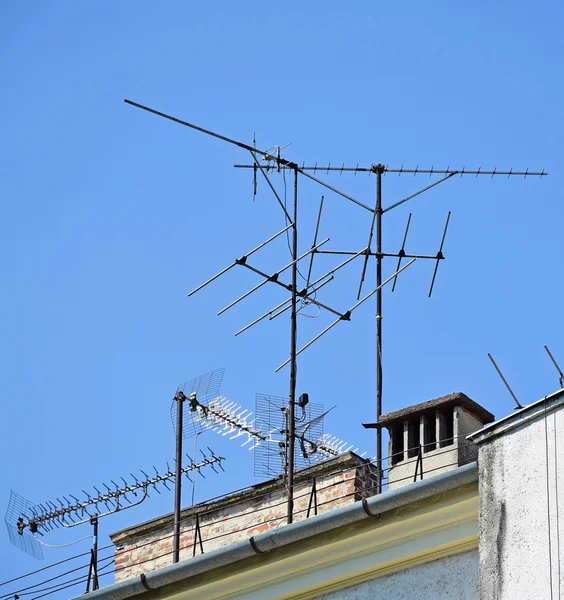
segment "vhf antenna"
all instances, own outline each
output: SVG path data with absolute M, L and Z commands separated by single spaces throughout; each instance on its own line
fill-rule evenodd
M 292 523 L 293 509 L 293 494 L 295 427 L 296 357 L 339 322 L 349 320 L 352 312 L 372 296 L 376 294 L 376 423 L 368 426 L 377 428 L 377 492 L 382 491 L 382 432 L 379 422 L 382 410 L 382 289 L 391 279 L 395 282 L 399 273 L 412 264 L 416 258 L 435 259 L 435 269 L 428 296 L 432 294 L 439 262 L 444 258 L 442 250 L 450 217 L 449 213 L 438 254 L 431 256 L 406 254 L 403 246 L 399 253 L 386 253 L 382 251 L 382 215 L 456 175 L 468 175 L 545 176 L 547 172 L 517 171 L 490 171 L 458 169 L 421 169 L 391 168 L 382 164 L 374 164 L 369 167 L 336 167 L 302 166 L 281 157 L 280 147 L 264 151 L 257 149 L 255 140 L 251 146 L 126 99 L 126 103 L 156 115 L 201 132 L 246 150 L 251 154 L 253 163 L 249 165 L 235 165 L 235 167 L 252 169 L 254 174 L 253 189 L 255 189 L 256 175 L 260 171 L 285 215 L 287 227 L 198 287 L 190 295 L 202 288 L 235 266 L 241 265 L 259 274 L 264 280 L 254 288 L 221 310 L 221 314 L 268 282 L 274 283 L 286 288 L 292 294 L 289 299 L 254 321 L 237 333 L 242 332 L 266 317 L 274 318 L 286 310 L 291 310 L 290 346 L 290 358 L 276 370 L 290 364 L 290 387 L 288 403 L 288 473 L 287 484 L 288 506 L 288 523 Z M 298 175 L 304 176 L 371 213 L 372 217 L 367 246 L 356 253 L 326 250 L 318 250 L 328 239 L 316 244 L 317 228 L 313 246 L 309 251 L 298 257 Z M 333 278 L 334 272 L 359 256 L 365 256 L 356 304 L 343 313 L 317 301 L 315 297 L 315 284 L 325 285 Z M 373 208 L 312 175 L 318 171 L 333 172 L 374 173 L 376 177 L 376 200 Z M 270 275 L 246 263 L 249 256 L 289 229 L 292 231 L 291 262 L 282 269 Z M 405 198 L 387 207 L 382 207 L 382 175 L 388 173 L 441 175 L 442 177 Z M 298 300 L 316 305 L 335 314 L 339 318 L 298 351 L 297 346 L 297 326 Z M 308 277 L 305 288 L 299 292 L 297 288 L 297 261 L 315 253 L 342 254 L 350 256 L 346 261 L 311 284 Z M 290 170 L 294 174 L 293 197 L 293 216 L 290 215 L 268 176 L 273 169 L 278 173 Z M 376 262 L 376 288 L 360 300 L 368 259 L 375 256 Z M 383 281 L 382 270 L 383 257 L 398 257 L 400 265 L 403 257 L 412 259 L 388 279 Z M 291 284 L 285 284 L 279 281 L 280 272 L 291 268 Z M 374 233 L 376 238 L 374 251 L 372 245 Z
M 515 410 L 521 409 L 523 407 L 518 400 L 508 383 L 495 361 L 491 354 L 488 352 L 488 356 L 493 365 L 504 384 L 514 400 L 516 405 Z
M 132 482 L 120 477 L 120 483 L 110 480 L 111 485 L 103 484 L 99 488 L 94 485 L 92 494 L 82 489 L 83 497 L 79 498 L 73 494 L 35 505 L 12 490 L 5 516 L 5 522 L 10 542 L 17 547 L 38 559 L 43 559 L 42 545 L 46 545 L 37 537 L 60 527 L 71 528 L 86 523 L 91 523 L 93 527 L 93 541 L 90 566 L 86 591 L 88 591 L 92 580 L 92 590 L 98 589 L 98 522 L 99 518 L 129 509 L 142 503 L 148 496 L 151 489 L 160 494 L 159 486 L 163 486 L 170 491 L 168 483 L 184 474 L 190 480 L 190 473 L 196 471 L 201 474 L 201 469 L 209 467 L 216 472 L 216 467 L 223 469 L 222 462 L 224 458 L 216 455 L 209 447 L 209 456 L 202 452 L 202 458 L 198 463 L 188 456 L 189 464 L 172 471 L 168 463 L 165 472 L 161 473 L 153 466 L 154 475 L 150 475 L 141 469 L 139 478 L 131 473 Z
M 544 348 L 550 358 L 556 369 L 559 375 L 559 384 L 561 389 L 564 388 L 564 374 L 547 346 L 545 344 Z

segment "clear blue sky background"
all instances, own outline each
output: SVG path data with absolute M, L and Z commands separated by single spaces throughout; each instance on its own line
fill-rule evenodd
M 287 395 L 289 371 L 273 372 L 288 355 L 289 321 L 284 317 L 234 338 L 237 329 L 284 298 L 280 290 L 268 287 L 219 318 L 214 313 L 259 280 L 252 273 L 235 270 L 190 300 L 187 291 L 284 226 L 281 212 L 262 181 L 253 203 L 251 174 L 231 167 L 250 159 L 244 152 L 123 104 L 125 97 L 250 143 L 255 131 L 259 148 L 293 143 L 284 153 L 295 161 L 356 165 L 380 162 L 393 166 L 547 169 L 548 178 L 455 178 L 385 216 L 385 250 L 398 251 L 408 212 L 414 212 L 407 250 L 436 253 L 447 211 L 452 210 L 451 225 L 433 299 L 426 298 L 433 265 L 418 263 L 405 272 L 395 293 L 384 293 L 384 411 L 388 411 L 455 391 L 463 391 L 500 417 L 512 412 L 512 402 L 486 357 L 491 351 L 523 404 L 556 390 L 559 380 L 542 347 L 546 343 L 563 365 L 562 278 L 563 5 L 504 0 L 496 3 L 252 2 L 241 3 L 1 2 L 0 9 L 1 123 L 0 165 L 2 294 L 1 315 L 2 410 L 0 504 L 7 505 L 10 488 L 39 503 L 171 459 L 175 450 L 168 408 L 178 383 L 219 366 L 226 367 L 223 393 L 252 409 L 256 392 Z M 298 391 L 334 410 L 327 419 L 326 429 L 374 454 L 375 437 L 359 425 L 375 416 L 374 304 L 370 302 L 300 357 Z M 334 248 L 361 249 L 366 243 L 370 214 L 327 192 L 321 232 Z M 227 474 L 203 479 L 195 493 L 199 500 L 254 482 L 251 453 L 210 433 L 205 442 L 228 457 Z M 173 494 L 165 494 L 133 510 L 101 521 L 103 545 L 108 532 L 172 510 Z M 323 290 L 323 299 L 341 310 L 354 304 L 360 261 Z M 10 545 L 4 531 L 0 535 L 0 581 L 42 565 Z M 321 188 L 303 183 L 301 252 L 309 247 Z M 430 183 L 429 177 L 384 177 L 385 206 Z M 326 176 L 369 205 L 374 201 L 374 176 Z M 256 265 L 272 271 L 290 261 L 286 241 L 282 238 L 257 257 Z M 324 314 L 317 319 L 300 318 L 299 342 L 305 342 L 332 320 Z M 45 550 L 45 564 L 90 548 L 87 540 L 67 550 Z M 52 543 L 64 543 L 90 533 L 88 527 L 51 536 Z M 339 261 L 319 256 L 317 274 Z M 385 264 L 385 274 L 393 273 L 394 261 Z M 366 292 L 375 280 L 371 266 Z

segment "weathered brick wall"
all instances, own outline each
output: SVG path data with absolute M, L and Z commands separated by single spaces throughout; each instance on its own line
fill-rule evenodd
M 280 479 L 267 482 L 220 500 L 185 509 L 182 513 L 180 548 L 180 560 L 192 558 L 196 517 L 200 527 L 203 551 L 207 552 L 284 525 L 286 521 L 286 496 Z M 376 479 L 374 467 L 350 452 L 337 458 L 297 473 L 294 497 L 294 522 L 306 519 L 315 477 L 318 514 L 338 508 L 374 494 Z M 111 535 L 116 548 L 116 582 L 171 564 L 172 560 L 172 535 L 173 531 L 172 514 Z M 199 537 L 196 541 L 196 555 L 200 554 Z M 310 516 L 315 515 L 314 502 L 311 502 Z

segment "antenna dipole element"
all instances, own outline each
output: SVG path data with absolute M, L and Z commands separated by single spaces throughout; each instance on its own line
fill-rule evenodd
M 559 382 L 561 389 L 564 388 L 564 374 L 555 359 L 547 346 L 545 344 L 544 348 L 559 374 Z
M 504 384 L 514 400 L 516 404 L 515 410 L 523 408 L 523 407 L 519 402 L 517 398 L 508 383 L 501 371 L 497 365 L 494 359 L 490 353 L 488 353 L 488 356 L 493 365 Z

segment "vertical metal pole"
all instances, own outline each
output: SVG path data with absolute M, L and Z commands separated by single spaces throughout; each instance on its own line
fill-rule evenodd
M 295 261 L 292 267 L 291 327 L 290 358 L 290 379 L 289 396 L 287 416 L 288 427 L 287 428 L 287 454 L 286 459 L 288 467 L 287 492 L 288 496 L 287 509 L 287 524 L 293 523 L 294 493 L 294 457 L 295 435 L 295 404 L 296 382 L 296 360 L 297 338 L 297 264 Z M 292 260 L 296 260 L 298 253 L 298 234 L 297 229 L 298 207 L 298 170 L 296 165 L 294 168 L 294 197 L 293 216 L 292 239 Z
M 376 299 L 376 404 L 376 422 L 379 423 L 382 412 L 382 291 L 380 287 L 382 282 L 382 189 L 381 189 L 384 166 L 380 164 L 376 166 L 376 284 L 377 288 Z M 377 427 L 377 493 L 382 493 L 382 431 L 379 425 Z
M 97 569 L 98 561 L 98 515 L 92 515 L 91 522 L 93 526 L 93 539 L 92 556 L 93 566 L 92 589 L 94 591 L 99 589 Z
M 176 452 L 175 492 L 174 514 L 173 557 L 173 563 L 179 562 L 180 542 L 180 522 L 181 500 L 182 466 L 182 452 L 183 430 L 183 408 L 185 396 L 181 391 L 174 396 L 177 403 Z

